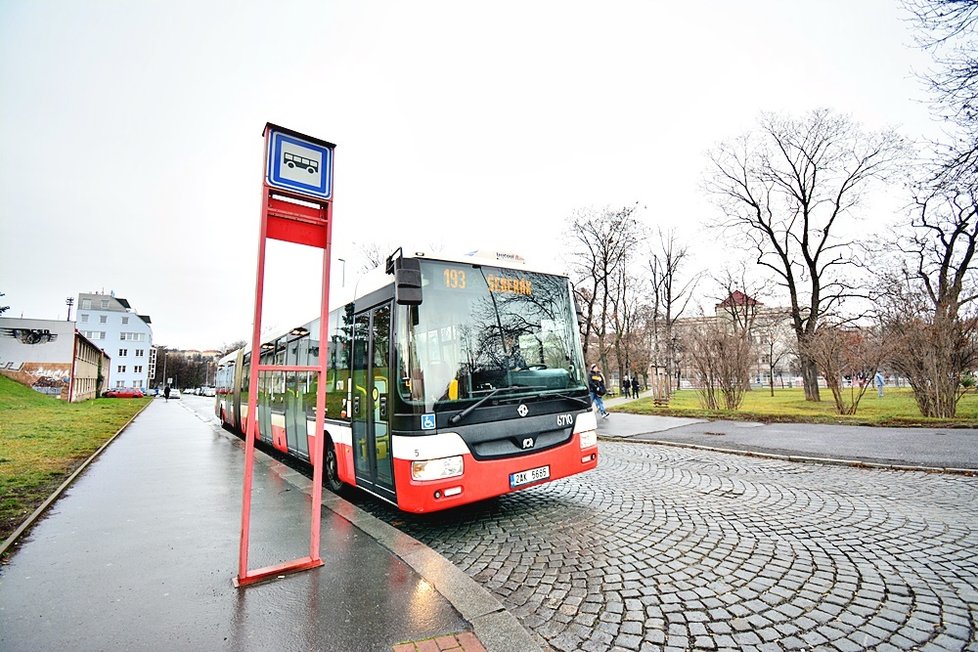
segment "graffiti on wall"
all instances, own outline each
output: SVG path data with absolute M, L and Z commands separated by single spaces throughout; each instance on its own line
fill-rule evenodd
M 32 345 L 52 342 L 56 340 L 58 336 L 56 333 L 51 333 L 49 329 L 29 328 L 0 328 L 0 336 L 14 337 L 24 344 Z
M 0 372 L 16 381 L 26 385 L 43 394 L 67 399 L 71 369 L 70 363 L 17 361 L 0 359 Z M 33 347 L 52 343 L 58 338 L 58 334 L 44 328 L 4 327 L 0 329 L 0 338 L 12 338 L 21 344 Z
M 0 372 L 18 382 L 29 386 L 40 393 L 57 397 L 66 398 L 70 379 L 70 364 L 48 363 L 21 363 L 7 362 L 0 365 Z

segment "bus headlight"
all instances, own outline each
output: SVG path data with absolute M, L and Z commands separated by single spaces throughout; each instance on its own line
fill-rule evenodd
M 588 430 L 580 433 L 580 446 L 582 449 L 596 446 L 597 442 L 597 430 Z
M 452 457 L 431 460 L 417 461 L 413 461 L 411 468 L 412 479 L 418 481 L 436 480 L 463 475 L 463 460 L 462 456 L 454 456 Z

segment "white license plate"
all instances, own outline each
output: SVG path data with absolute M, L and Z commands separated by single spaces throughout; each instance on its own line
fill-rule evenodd
M 549 466 L 545 466 L 514 473 L 510 475 L 510 484 L 511 488 L 547 479 L 550 477 L 550 470 Z

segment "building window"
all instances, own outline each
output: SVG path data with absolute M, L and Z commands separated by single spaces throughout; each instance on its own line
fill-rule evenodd
M 129 320 L 129 318 L 127 317 L 122 317 L 122 323 L 123 325 L 127 325 Z
M 107 323 L 107 316 L 105 315 L 101 315 L 100 318 L 100 323 L 105 324 L 103 323 Z
M 88 310 L 92 308 L 92 304 L 91 299 L 82 299 L 81 302 L 81 309 Z
M 135 380 L 133 386 L 136 388 L 142 388 L 143 384 L 143 381 L 141 380 Z
M 124 381 L 118 380 L 115 385 L 117 388 L 121 388 L 125 386 L 124 383 Z
M 143 366 L 141 365 L 135 365 L 134 368 L 134 373 L 142 373 L 143 369 Z
M 118 365 L 117 368 L 117 372 L 120 373 L 125 373 L 126 371 L 126 365 Z
M 144 349 L 136 349 L 135 352 L 135 356 L 138 357 L 143 357 L 144 355 Z
M 103 309 L 107 309 L 109 304 L 109 302 L 107 299 L 103 299 L 102 301 L 101 299 L 101 308 Z
M 84 314 L 80 316 L 80 319 L 81 323 L 87 323 L 89 315 L 88 314 Z
M 120 357 L 124 357 L 128 355 L 128 349 L 119 349 L 119 355 Z

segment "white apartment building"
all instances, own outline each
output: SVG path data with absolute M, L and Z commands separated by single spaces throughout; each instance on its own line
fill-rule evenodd
M 112 360 L 107 375 L 106 389 L 121 387 L 147 388 L 155 373 L 155 351 L 152 341 L 151 321 L 149 316 L 136 314 L 127 300 L 109 294 L 91 293 L 80 293 L 78 298 L 77 327 L 82 334 L 101 348 Z

